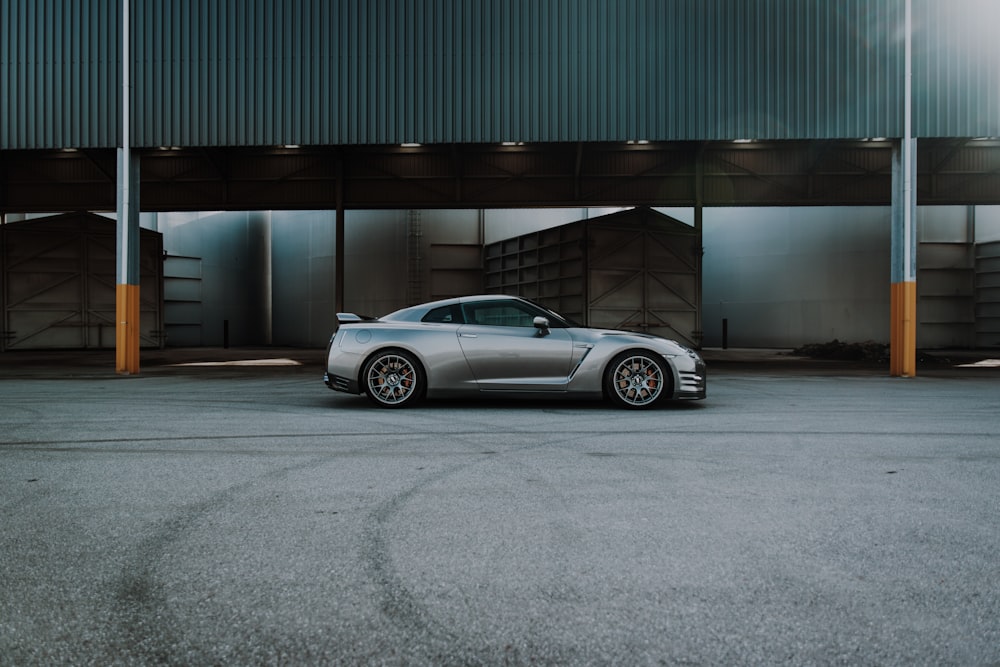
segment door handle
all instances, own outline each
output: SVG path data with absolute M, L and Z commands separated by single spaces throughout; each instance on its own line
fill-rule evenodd
M 459 337 L 472 338 L 477 338 L 477 334 L 459 333 L 458 335 Z

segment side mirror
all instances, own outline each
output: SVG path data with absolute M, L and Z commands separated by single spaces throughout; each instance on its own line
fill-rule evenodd
M 533 320 L 533 324 L 536 329 L 538 329 L 538 336 L 545 336 L 549 334 L 550 323 L 548 319 L 544 317 L 540 316 L 536 316 Z

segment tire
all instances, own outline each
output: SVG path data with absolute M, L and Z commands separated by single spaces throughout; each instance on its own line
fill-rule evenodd
M 421 399 L 426 389 L 424 373 L 418 361 L 410 354 L 401 350 L 384 350 L 373 355 L 364 366 L 361 377 L 361 385 L 368 397 L 378 406 L 388 408 L 400 408 L 412 405 Z
M 670 367 L 659 355 L 645 351 L 627 351 L 616 356 L 606 368 L 604 379 L 604 387 L 606 395 L 616 406 L 631 409 L 646 409 L 658 404 L 671 394 L 672 374 Z

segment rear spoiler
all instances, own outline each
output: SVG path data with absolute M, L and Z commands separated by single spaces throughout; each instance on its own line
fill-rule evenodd
M 338 324 L 344 324 L 361 322 L 366 321 L 374 321 L 378 318 L 367 316 L 362 316 L 352 313 L 337 313 L 337 318 Z

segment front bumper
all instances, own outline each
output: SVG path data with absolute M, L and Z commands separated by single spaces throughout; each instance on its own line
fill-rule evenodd
M 676 395 L 676 399 L 686 399 L 690 400 L 705 399 L 707 396 L 707 371 L 705 363 L 699 359 L 693 371 L 678 371 L 679 383 Z

